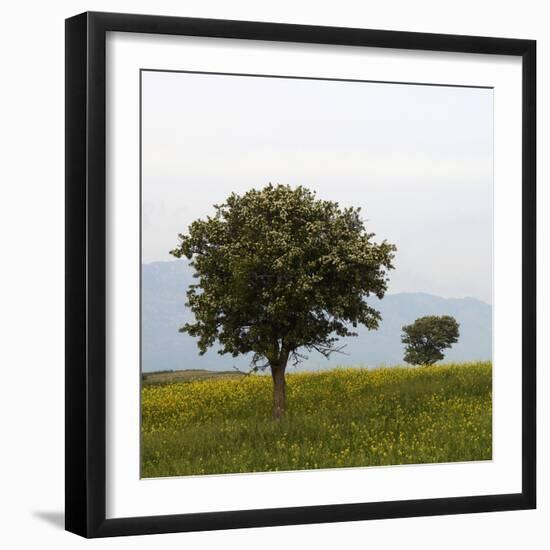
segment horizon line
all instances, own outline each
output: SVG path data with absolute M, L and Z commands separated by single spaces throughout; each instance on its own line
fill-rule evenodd
M 447 300 L 465 300 L 469 299 L 474 300 L 489 306 L 493 307 L 492 302 L 487 302 L 486 300 L 469 295 L 459 297 L 455 296 L 444 296 L 425 291 L 420 290 L 416 291 L 404 291 L 390 292 L 386 293 L 386 296 L 394 296 L 406 294 L 421 294 Z M 148 262 L 141 260 L 141 267 L 156 264 L 181 263 L 186 261 L 185 259 L 178 258 L 171 260 L 156 260 Z

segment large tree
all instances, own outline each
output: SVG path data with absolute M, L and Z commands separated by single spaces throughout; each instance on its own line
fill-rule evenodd
M 458 341 L 459 335 L 459 325 L 453 316 L 444 315 L 442 316 L 427 316 L 416 319 L 412 324 L 403 326 L 402 343 L 406 344 L 404 360 L 410 364 L 419 365 L 430 365 L 444 358 L 443 350 L 449 348 Z
M 198 283 L 190 285 L 186 298 L 196 320 L 179 329 L 197 338 L 201 355 L 216 342 L 220 345 L 219 354 L 237 355 L 252 353 L 252 370 L 270 368 L 274 386 L 273 418 L 282 416 L 285 409 L 285 371 L 289 361 L 296 363 L 305 358 L 304 352 L 316 351 L 327 357 L 340 349 L 337 344 L 339 337 L 357 335 L 352 329 L 360 323 L 370 329 L 377 329 L 381 314 L 365 301 L 372 294 L 382 299 L 386 290 L 388 270 L 392 268 L 395 246 L 384 241 L 378 244 L 373 241 L 374 234 L 367 232 L 359 208 L 341 208 L 338 203 L 316 199 L 315 193 L 305 188 L 271 184 L 260 190 L 253 189 L 241 195 L 231 194 L 223 204 L 214 206 L 215 214 L 195 221 L 188 227 L 188 233 L 179 235 L 179 245 L 170 253 L 176 257 L 188 257 Z

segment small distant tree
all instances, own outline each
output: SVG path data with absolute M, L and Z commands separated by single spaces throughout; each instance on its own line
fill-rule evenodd
M 406 346 L 404 360 L 408 363 L 416 365 L 430 365 L 444 358 L 443 350 L 449 348 L 458 341 L 459 335 L 459 325 L 453 317 L 445 315 L 446 316 L 428 316 L 422 317 L 416 320 L 411 324 L 402 327 L 403 333 L 401 340 Z
M 303 351 L 317 351 L 326 357 L 341 349 L 337 344 L 339 337 L 356 336 L 352 329 L 360 323 L 370 329 L 377 329 L 381 315 L 365 301 L 372 294 L 382 299 L 386 290 L 388 270 L 392 268 L 395 246 L 384 241 L 378 244 L 373 241 L 374 233 L 367 233 L 359 208 L 340 208 L 337 202 L 320 200 L 306 188 L 271 184 L 260 190 L 252 190 L 241 195 L 231 194 L 223 205 L 215 205 L 214 216 L 194 221 L 186 234 L 179 234 L 180 243 L 170 254 L 190 259 L 197 281 L 187 291 L 188 305 L 196 319 L 179 330 L 196 338 L 201 355 L 216 342 L 220 345 L 219 353 L 235 356 L 252 353 L 252 371 L 270 367 L 273 383 L 273 417 L 278 418 L 284 414 L 286 389 L 285 372 L 289 360 L 296 363 L 305 358 Z

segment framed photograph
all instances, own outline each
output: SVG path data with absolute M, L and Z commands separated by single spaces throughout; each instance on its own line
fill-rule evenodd
M 66 529 L 86 537 L 95 537 L 527 509 L 536 505 L 535 348 L 535 105 L 536 43 L 531 40 L 105 13 L 85 13 L 66 20 Z

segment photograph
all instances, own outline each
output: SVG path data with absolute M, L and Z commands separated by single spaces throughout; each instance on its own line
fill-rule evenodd
M 7 374 L 2 392 L 2 548 L 33 549 L 175 550 L 329 550 L 370 546 L 378 550 L 540 550 L 549 546 L 550 475 L 536 476 L 550 460 L 550 408 L 543 399 L 550 388 L 550 347 L 543 345 L 550 322 L 550 292 L 540 291 L 550 272 L 549 158 L 550 138 L 550 108 L 537 109 L 537 93 L 547 97 L 550 80 L 550 36 L 544 3 L 528 0 L 520 5 L 466 0 L 455 7 L 432 0 L 386 2 L 250 1 L 79 2 L 31 0 L 4 4 L 2 109 L 2 214 L 2 363 Z
M 141 478 L 152 478 L 487 461 L 493 459 L 493 100 L 494 88 L 284 76 L 153 70 L 140 70 L 141 290 Z

